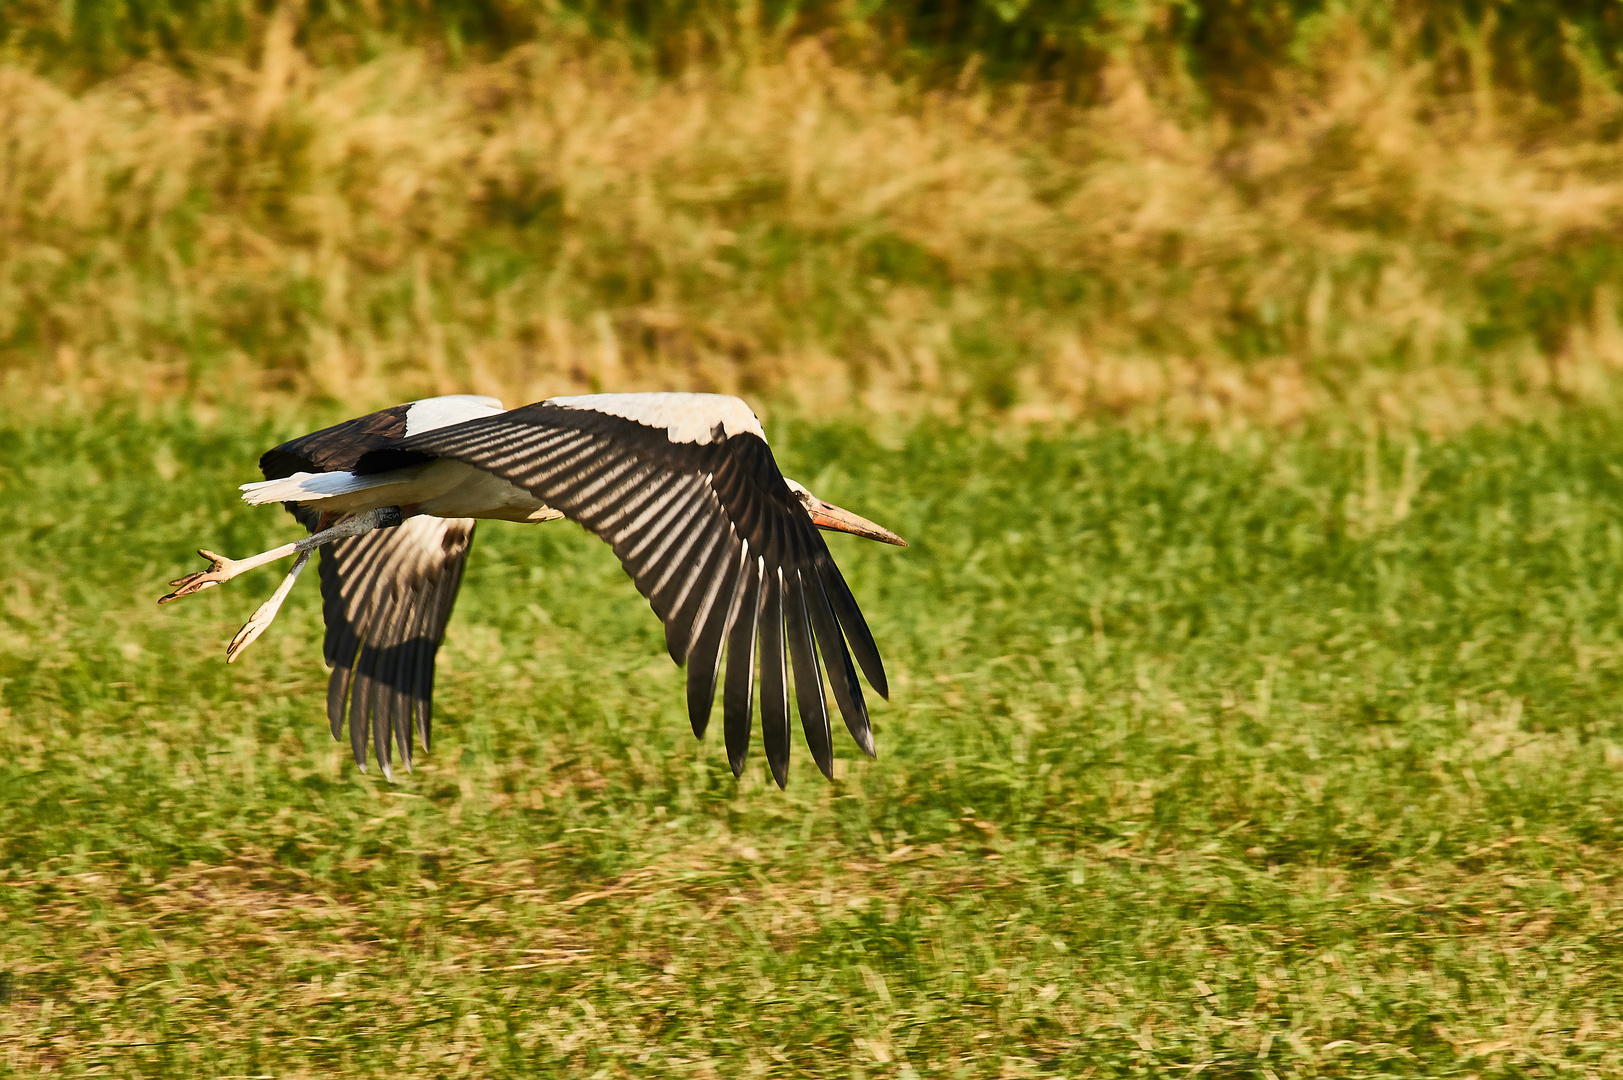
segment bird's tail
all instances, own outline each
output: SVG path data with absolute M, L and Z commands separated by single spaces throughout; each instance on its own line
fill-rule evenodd
M 310 503 L 402 482 L 407 479 L 396 472 L 365 476 L 340 471 L 321 473 L 295 473 L 288 477 L 240 485 L 243 500 L 252 505 L 262 505 L 275 503 Z

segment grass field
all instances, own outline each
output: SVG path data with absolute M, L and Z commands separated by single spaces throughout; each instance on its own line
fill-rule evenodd
M 143 61 L 102 80 L 57 82 L 0 49 L 0 389 L 72 412 L 112 398 L 191 401 L 241 410 L 338 400 L 358 409 L 470 389 L 519 402 L 596 389 L 737 391 L 807 418 L 847 418 L 855 408 L 890 415 L 1050 420 L 1111 415 L 1272 423 L 1370 415 L 1435 431 L 1623 401 L 1623 92 L 1597 70 L 1563 110 L 1522 95 L 1480 55 L 1462 67 L 1426 53 L 1417 26 L 1373 36 L 1349 10 L 1324 14 L 1296 64 L 1238 125 L 1204 107 L 1174 71 L 1137 52 L 1106 66 L 1098 96 L 1073 101 L 1048 83 L 984 83 L 972 63 L 946 84 L 922 84 L 809 39 L 655 79 L 624 48 L 567 33 L 465 64 L 426 50 L 388 47 L 361 63 L 324 62 L 320 40 L 301 39 L 291 2 L 257 34 L 253 55 L 200 56 L 182 67 Z
M 0 430 L 0 548 L 6 552 L 0 670 L 0 1073 L 136 1075 L 877 1076 L 1608 1076 L 1623 1068 L 1621 889 L 1623 496 L 1618 419 L 1573 412 L 1558 426 L 1472 430 L 1438 443 L 1283 433 L 1196 437 L 1152 430 L 1035 438 L 920 429 L 881 446 L 851 426 L 789 426 L 772 431 L 787 473 L 910 537 L 909 550 L 833 541 L 891 666 L 894 695 L 877 709 L 878 762 L 843 746 L 832 785 L 798 751 L 787 793 L 771 787 L 759 752 L 736 782 L 717 738 L 693 742 L 658 626 L 605 547 L 572 526 L 482 526 L 441 668 L 436 747 L 395 786 L 358 773 L 324 728 L 314 585 L 299 589 L 279 624 L 235 667 L 223 665 L 223 644 L 273 584 L 266 570 L 162 611 L 152 602 L 199 544 L 242 555 L 294 533 L 284 514 L 235 502 L 257 451 L 294 428 L 107 415 L 80 424 Z

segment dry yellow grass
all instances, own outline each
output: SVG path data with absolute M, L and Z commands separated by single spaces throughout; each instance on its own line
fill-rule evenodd
M 928 92 L 838 65 L 812 41 L 776 58 L 655 82 L 604 45 L 558 41 L 457 70 L 404 50 L 351 70 L 316 69 L 292 45 L 292 22 L 273 19 L 257 70 L 221 60 L 192 75 L 147 65 L 77 96 L 17 68 L 0 68 L 0 356 L 7 392 L 77 409 L 114 396 L 236 402 L 318 396 L 359 406 L 467 388 L 522 401 L 591 387 L 732 390 L 804 412 L 993 413 L 1025 420 L 1122 413 L 1289 422 L 1332 412 L 1449 427 L 1573 400 L 1611 401 L 1623 366 L 1623 257 L 1611 254 L 1623 223 L 1623 105 L 1597 83 L 1569 118 L 1532 117 L 1485 82 L 1460 99 L 1438 99 L 1418 62 L 1396 70 L 1352 31 L 1321 36 L 1322 53 L 1247 132 L 1199 117 L 1123 62 L 1100 106 L 1071 106 L 1036 89 L 988 91 L 968 72 L 960 87 Z

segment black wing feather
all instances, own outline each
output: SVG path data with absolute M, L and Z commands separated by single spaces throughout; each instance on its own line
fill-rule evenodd
M 738 614 L 728 635 L 725 682 L 723 692 L 724 733 L 729 762 L 735 776 L 741 775 L 745 764 L 751 732 L 752 702 L 757 635 L 762 597 L 759 555 L 746 549 L 744 566 L 740 576 L 741 590 Z
M 785 654 L 782 573 L 778 567 L 769 567 L 764 585 L 759 639 L 763 746 L 774 779 L 781 789 L 786 787 L 791 746 L 788 698 L 788 680 Z
M 813 571 L 802 570 L 801 577 L 811 622 L 834 697 L 849 732 L 860 748 L 871 757 L 875 752 L 867 709 L 850 655 L 818 575 Z
M 690 720 L 697 734 L 707 727 L 714 700 L 716 684 L 720 673 L 723 646 L 739 610 L 746 584 L 745 561 L 747 552 L 741 544 L 725 574 L 717 577 L 710 593 L 689 653 L 687 683 Z
M 881 698 L 889 698 L 888 682 L 877 646 L 849 588 L 830 555 L 825 550 L 814 557 L 817 574 L 836 617 L 864 674 Z
M 412 670 L 417 674 L 414 694 L 419 738 L 425 751 L 432 746 L 432 691 L 438 649 L 455 604 L 466 563 L 465 552 L 463 557 L 453 560 L 439 578 L 432 605 L 424 607 L 422 630 L 413 638 L 417 645 L 418 660 Z
M 813 643 L 805 593 L 797 570 L 786 570 L 785 615 L 789 651 L 794 673 L 795 696 L 805 739 L 816 764 L 825 777 L 832 779 L 832 748 L 831 733 L 818 658 Z

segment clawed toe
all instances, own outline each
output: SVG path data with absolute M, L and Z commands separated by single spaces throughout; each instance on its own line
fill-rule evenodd
M 308 551 L 299 554 L 289 572 L 273 594 L 254 613 L 229 644 L 227 650 L 227 663 L 234 662 L 246 647 L 257 639 L 274 620 L 300 574 L 312 557 Z
M 248 645 L 257 639 L 270 624 L 274 617 L 274 608 L 268 617 L 262 617 L 262 609 L 242 627 L 227 646 L 227 663 L 232 663 Z
M 235 576 L 235 561 L 200 548 L 198 554 L 211 562 L 210 569 L 187 575 L 170 583 L 174 590 L 157 601 L 161 605 L 223 583 Z

